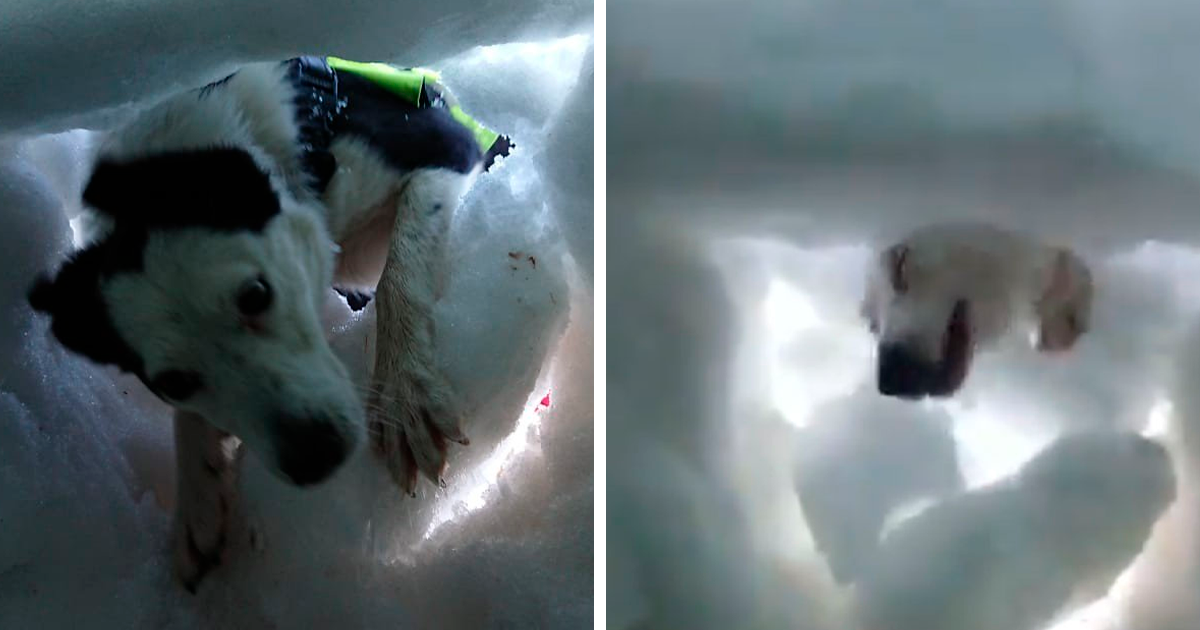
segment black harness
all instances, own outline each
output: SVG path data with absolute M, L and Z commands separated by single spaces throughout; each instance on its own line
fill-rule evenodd
M 348 101 L 339 94 L 337 72 L 321 57 L 305 56 L 286 61 L 288 78 L 296 88 L 295 104 L 299 130 L 300 158 L 302 166 L 312 179 L 311 187 L 318 195 L 325 191 L 337 168 L 336 160 L 330 150 L 336 131 L 345 120 Z
M 401 170 L 431 166 L 436 166 L 466 172 L 482 161 L 483 171 L 489 170 L 497 158 L 507 156 L 515 146 L 508 136 L 501 135 L 484 151 L 480 152 L 470 132 L 452 119 L 440 87 L 423 82 L 415 104 L 406 102 L 368 80 L 349 73 L 341 74 L 322 57 L 304 56 L 285 61 L 287 77 L 297 91 L 294 103 L 299 130 L 300 158 L 302 166 L 311 178 L 310 188 L 319 195 L 325 191 L 337 168 L 336 160 L 330 150 L 334 137 L 344 134 L 360 137 L 380 150 L 385 159 Z M 404 125 L 394 124 L 399 116 L 403 116 Z

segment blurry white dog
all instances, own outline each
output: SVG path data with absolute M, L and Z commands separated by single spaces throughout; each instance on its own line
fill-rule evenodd
M 235 494 L 238 439 L 244 441 L 269 470 L 299 487 L 323 482 L 340 467 L 368 435 L 403 491 L 414 494 L 418 471 L 441 484 L 449 440 L 467 444 L 453 396 L 435 361 L 433 308 L 445 270 L 441 252 L 452 214 L 476 176 L 512 145 L 469 120 L 437 81 L 419 74 L 408 98 L 367 77 L 332 67 L 333 59 L 309 57 L 251 65 L 214 84 L 169 98 L 110 135 L 102 147 L 82 197 L 99 231 L 51 277 L 41 277 L 29 294 L 31 306 L 52 316 L 51 332 L 67 349 L 134 374 L 175 410 L 178 489 L 174 554 L 176 574 L 190 590 L 222 558 Z M 319 315 L 333 285 L 349 291 L 377 291 L 376 354 L 368 408 L 325 338 Z
M 994 342 L 1023 320 L 1036 322 L 1038 350 L 1048 352 L 1069 350 L 1088 329 L 1092 297 L 1091 273 L 1083 260 L 1069 249 L 1047 245 L 1021 233 L 984 224 L 946 223 L 921 228 L 880 252 L 871 268 L 861 312 L 878 340 L 877 363 L 877 388 L 884 395 L 908 398 L 951 396 L 964 383 L 975 350 Z
M 940 503 L 901 523 L 885 540 L 859 584 L 858 597 L 862 630 L 1035 630 L 1065 611 L 1064 605 L 1085 603 L 1104 594 L 1121 571 L 1139 554 L 1157 520 L 1175 498 L 1175 482 L 1168 454 L 1161 445 L 1132 433 L 1097 433 L 1062 437 L 1024 466 L 1018 474 L 991 487 L 967 493 Z

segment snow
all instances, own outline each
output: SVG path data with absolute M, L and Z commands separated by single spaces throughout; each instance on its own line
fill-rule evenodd
M 104 2 L 87 4 L 30 2 L 5 5 L 0 124 L 0 205 L 6 212 L 0 239 L 9 268 L 0 280 L 1 331 L 0 404 L 0 525 L 0 627 L 189 628 L 427 628 L 583 627 L 591 617 L 593 555 L 591 217 L 592 101 L 591 2 L 325 4 Z M 167 543 L 174 488 L 170 412 L 132 379 L 91 365 L 59 348 L 23 300 L 34 274 L 54 267 L 79 239 L 78 199 L 96 134 L 163 94 L 214 78 L 248 60 L 283 58 L 301 51 L 437 67 L 466 109 L 486 124 L 513 136 L 519 149 L 479 181 L 454 219 L 450 243 L 453 269 L 446 295 L 437 307 L 441 360 L 467 411 L 471 446 L 453 451 L 445 491 L 425 485 L 415 500 L 402 498 L 377 461 L 361 453 L 328 483 L 306 492 L 280 484 L 250 455 L 242 464 L 240 522 L 233 534 L 233 558 L 190 596 L 171 581 Z M 370 362 L 373 306 L 354 314 L 331 292 L 326 314 L 339 355 L 361 380 Z
M 299 54 L 334 54 L 351 59 L 403 59 L 410 65 L 429 65 L 481 45 L 542 41 L 590 30 L 592 3 L 580 0 L 520 0 L 502 3 L 481 3 L 463 0 L 433 4 L 355 0 L 339 3 L 224 0 L 214 3 L 107 0 L 82 7 L 69 1 L 8 3 L 3 14 L 7 34 L 0 46 L 0 54 L 8 61 L 0 71 L 0 96 L 7 105 L 0 114 L 0 129 L 54 131 L 72 127 L 90 127 L 122 114 L 134 102 L 218 79 L 246 61 L 285 58 Z
M 1092 330 L 1074 353 L 1051 360 L 1015 342 L 978 357 L 967 386 L 955 401 L 908 406 L 906 412 L 933 424 L 949 417 L 965 482 L 972 490 L 1006 477 L 1063 431 L 1088 428 L 1126 428 L 1166 439 L 1175 457 L 1181 496 L 1108 598 L 1054 621 L 1065 629 L 1183 630 L 1200 627 L 1194 596 L 1200 559 L 1197 510 L 1194 382 L 1200 347 L 1194 332 L 1200 310 L 1194 279 L 1200 270 L 1200 223 L 1195 212 L 1200 134 L 1195 113 L 1200 96 L 1193 70 L 1200 11 L 1185 2 L 967 2 L 832 0 L 688 3 L 687 29 L 680 28 L 680 2 L 610 2 L 609 65 L 609 542 L 609 627 L 848 629 L 853 594 L 835 585 L 813 543 L 792 487 L 801 432 L 856 409 L 877 422 L 896 412 L 871 403 L 871 340 L 855 313 L 870 249 L 901 230 L 948 218 L 982 218 L 1072 245 L 1091 260 L 1099 288 Z

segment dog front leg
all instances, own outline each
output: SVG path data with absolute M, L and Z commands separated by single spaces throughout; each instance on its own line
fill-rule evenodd
M 436 365 L 433 307 L 440 294 L 440 286 L 444 273 L 443 249 L 451 217 L 473 176 L 437 169 L 414 173 L 399 195 L 398 207 L 385 267 L 376 291 L 377 337 L 370 415 L 371 432 L 376 450 L 383 456 L 390 472 L 404 493 L 414 496 L 418 469 L 434 483 L 445 485 L 442 477 L 446 464 L 447 440 L 467 444 L 451 389 Z
M 237 467 L 240 444 L 236 438 L 212 426 L 201 416 L 187 412 L 175 411 L 175 433 L 178 491 L 173 537 L 173 564 L 176 577 L 190 592 L 194 592 L 205 575 L 223 561 L 229 535 L 236 492 Z

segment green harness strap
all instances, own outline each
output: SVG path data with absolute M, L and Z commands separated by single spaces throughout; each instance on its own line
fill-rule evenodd
M 399 68 L 385 63 L 375 62 L 357 62 L 330 56 L 325 59 L 334 70 L 351 72 L 371 81 L 398 95 L 418 107 L 422 106 L 420 96 L 427 83 L 431 83 L 441 91 L 439 74 L 435 71 L 423 68 Z M 448 108 L 450 114 L 458 122 L 472 132 L 481 151 L 486 154 L 493 148 L 501 135 L 483 126 L 471 117 L 457 104 L 451 104 Z

